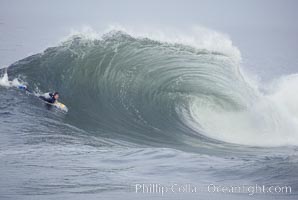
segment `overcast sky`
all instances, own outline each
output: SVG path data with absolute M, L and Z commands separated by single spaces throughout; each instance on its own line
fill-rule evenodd
M 293 0 L 173 0 L 70 0 L 0 0 L 0 66 L 8 65 L 18 59 L 43 50 L 50 45 L 56 44 L 60 39 L 69 34 L 71 29 L 79 29 L 84 26 L 89 26 L 96 30 L 101 30 L 112 24 L 134 27 L 144 27 L 148 26 L 158 28 L 165 27 L 179 29 L 186 29 L 194 25 L 199 25 L 228 34 L 234 43 L 240 50 L 245 60 L 252 65 L 260 64 L 269 65 L 272 60 L 273 66 L 277 68 L 284 64 L 292 71 L 297 68 L 298 44 L 297 36 L 298 30 L 298 1 Z M 259 59 L 258 64 L 254 61 Z

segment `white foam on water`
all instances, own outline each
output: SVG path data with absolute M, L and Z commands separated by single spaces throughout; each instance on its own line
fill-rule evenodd
M 16 78 L 11 81 L 9 79 L 7 72 L 7 71 L 6 69 L 2 77 L 0 77 L 0 86 L 7 87 L 17 87 L 25 85 L 22 83 Z
M 255 146 L 275 146 L 298 145 L 298 96 L 297 92 L 298 78 L 298 74 L 283 77 L 273 82 L 265 95 L 256 90 L 256 93 L 259 93 L 259 97 L 247 108 L 239 110 L 227 110 L 210 102 L 199 99 L 193 101 L 190 108 L 191 120 L 185 120 L 189 125 L 205 135 L 211 138 L 227 142 Z

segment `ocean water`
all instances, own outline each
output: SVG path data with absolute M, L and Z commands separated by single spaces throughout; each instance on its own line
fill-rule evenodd
M 113 30 L 101 35 L 94 34 L 78 33 L 69 36 L 58 45 L 15 62 L 6 69 L 1 69 L 0 90 L 0 173 L 0 199 L 182 199 L 297 199 L 298 191 L 298 104 L 298 96 L 295 90 L 298 83 L 298 76 L 294 74 L 283 76 L 269 84 L 260 86 L 243 68 L 240 50 L 232 44 L 231 40 L 220 34 L 206 31 L 200 32 L 199 40 L 193 38 L 138 35 L 121 30 Z M 17 88 L 20 84 L 24 84 L 36 94 L 52 91 L 59 91 L 63 103 L 67 105 L 69 111 L 65 112 L 45 104 L 35 96 Z M 236 186 L 243 189 L 231 191 Z M 265 192 L 261 191 L 262 186 L 266 188 Z M 284 187 L 290 187 L 286 193 Z M 271 186 L 272 192 L 267 191 Z

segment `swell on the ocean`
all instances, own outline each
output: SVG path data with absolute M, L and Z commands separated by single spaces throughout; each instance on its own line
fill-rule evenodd
M 199 29 L 195 34 L 189 36 L 177 35 L 167 37 L 163 34 L 151 35 L 134 34 L 128 31 L 114 30 L 99 36 L 88 37 L 88 34 L 78 33 L 69 37 L 57 46 L 48 48 L 42 53 L 30 56 L 11 65 L 8 69 L 9 75 L 25 82 L 35 91 L 47 91 L 58 90 L 61 94 L 63 101 L 70 109 L 68 116 L 69 123 L 98 134 L 109 135 L 137 143 L 156 144 L 171 144 L 175 143 L 188 144 L 204 141 L 205 144 L 223 142 L 254 146 L 273 146 L 298 145 L 298 108 L 297 104 L 298 98 L 295 88 L 298 83 L 298 75 L 292 75 L 283 77 L 273 82 L 266 91 L 260 91 L 257 84 L 253 81 L 243 72 L 240 53 L 237 48 L 233 46 L 230 39 L 219 33 Z M 5 75 L 0 82 L 4 87 L 8 80 Z

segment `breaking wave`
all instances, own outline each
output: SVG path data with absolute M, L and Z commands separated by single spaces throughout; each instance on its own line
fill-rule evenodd
M 228 38 L 218 33 L 207 31 L 191 37 L 172 37 L 177 39 L 170 39 L 165 36 L 161 37 L 146 35 L 135 35 L 131 33 L 122 31 L 111 31 L 99 37 L 88 37 L 84 34 L 77 34 L 70 37 L 57 46 L 49 48 L 42 53 L 31 56 L 12 64 L 8 69 L 8 73 L 13 77 L 26 82 L 32 89 L 41 91 L 58 90 L 62 95 L 62 100 L 70 109 L 67 118 L 70 123 L 91 132 L 109 137 L 115 137 L 138 143 L 155 144 L 186 144 L 197 145 L 209 143 L 220 143 L 224 142 L 256 146 L 270 146 L 297 145 L 298 137 L 298 94 L 295 92 L 298 84 L 298 75 L 291 75 L 275 82 L 271 88 L 264 92 L 260 92 L 257 85 L 250 81 L 249 77 L 242 72 L 240 53 Z

